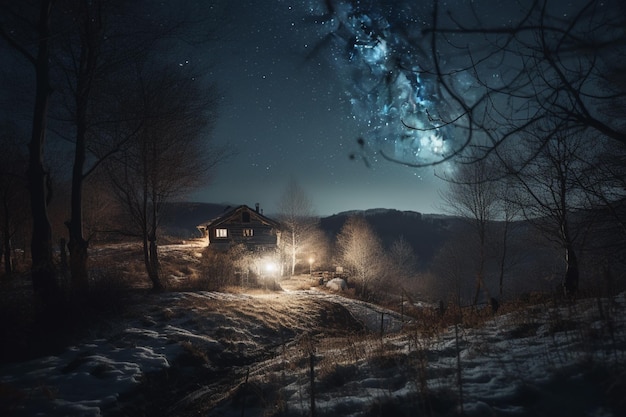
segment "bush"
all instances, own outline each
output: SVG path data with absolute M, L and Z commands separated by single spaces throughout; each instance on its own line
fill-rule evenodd
M 240 267 L 241 260 L 244 255 L 244 248 L 237 246 L 231 248 L 225 252 L 214 249 L 209 246 L 204 252 L 202 259 L 201 276 L 197 283 L 205 290 L 217 290 L 230 285 L 238 285 L 240 280 L 240 275 L 241 271 Z

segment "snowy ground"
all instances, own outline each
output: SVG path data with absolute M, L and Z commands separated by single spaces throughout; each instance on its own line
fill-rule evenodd
M 231 294 L 208 292 L 191 292 L 144 296 L 132 311 L 62 354 L 0 367 L 0 414 L 20 416 L 183 415 L 229 416 L 309 415 L 311 406 L 310 364 L 313 360 L 315 379 L 314 403 L 318 416 L 431 415 L 456 415 L 461 411 L 472 416 L 626 416 L 626 314 L 626 295 L 609 300 L 584 300 L 571 305 L 554 306 L 551 302 L 496 316 L 477 326 L 449 326 L 442 332 L 431 331 L 421 323 L 402 322 L 400 315 L 365 303 L 314 290 L 290 290 L 275 293 Z

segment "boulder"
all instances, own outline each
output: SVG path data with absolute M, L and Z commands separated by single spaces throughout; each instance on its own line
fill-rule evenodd
M 343 291 L 347 289 L 347 284 L 345 280 L 340 278 L 334 278 L 327 282 L 326 287 L 333 291 Z

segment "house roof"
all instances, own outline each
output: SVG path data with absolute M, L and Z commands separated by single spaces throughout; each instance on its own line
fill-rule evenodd
M 246 210 L 254 217 L 258 220 L 270 226 L 278 228 L 281 225 L 276 221 L 272 220 L 246 205 L 241 205 L 231 210 L 212 220 L 200 225 L 207 229 L 212 227 L 216 227 L 229 220 L 240 212 Z

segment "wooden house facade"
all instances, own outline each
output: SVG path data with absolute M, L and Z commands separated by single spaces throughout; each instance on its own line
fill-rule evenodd
M 279 223 L 261 214 L 258 203 L 255 209 L 242 205 L 227 212 L 215 219 L 207 223 L 196 226 L 208 241 L 209 246 L 213 247 L 219 250 L 227 250 L 232 246 L 239 244 L 245 245 L 250 251 L 259 252 L 275 251 L 280 243 L 280 227 Z

